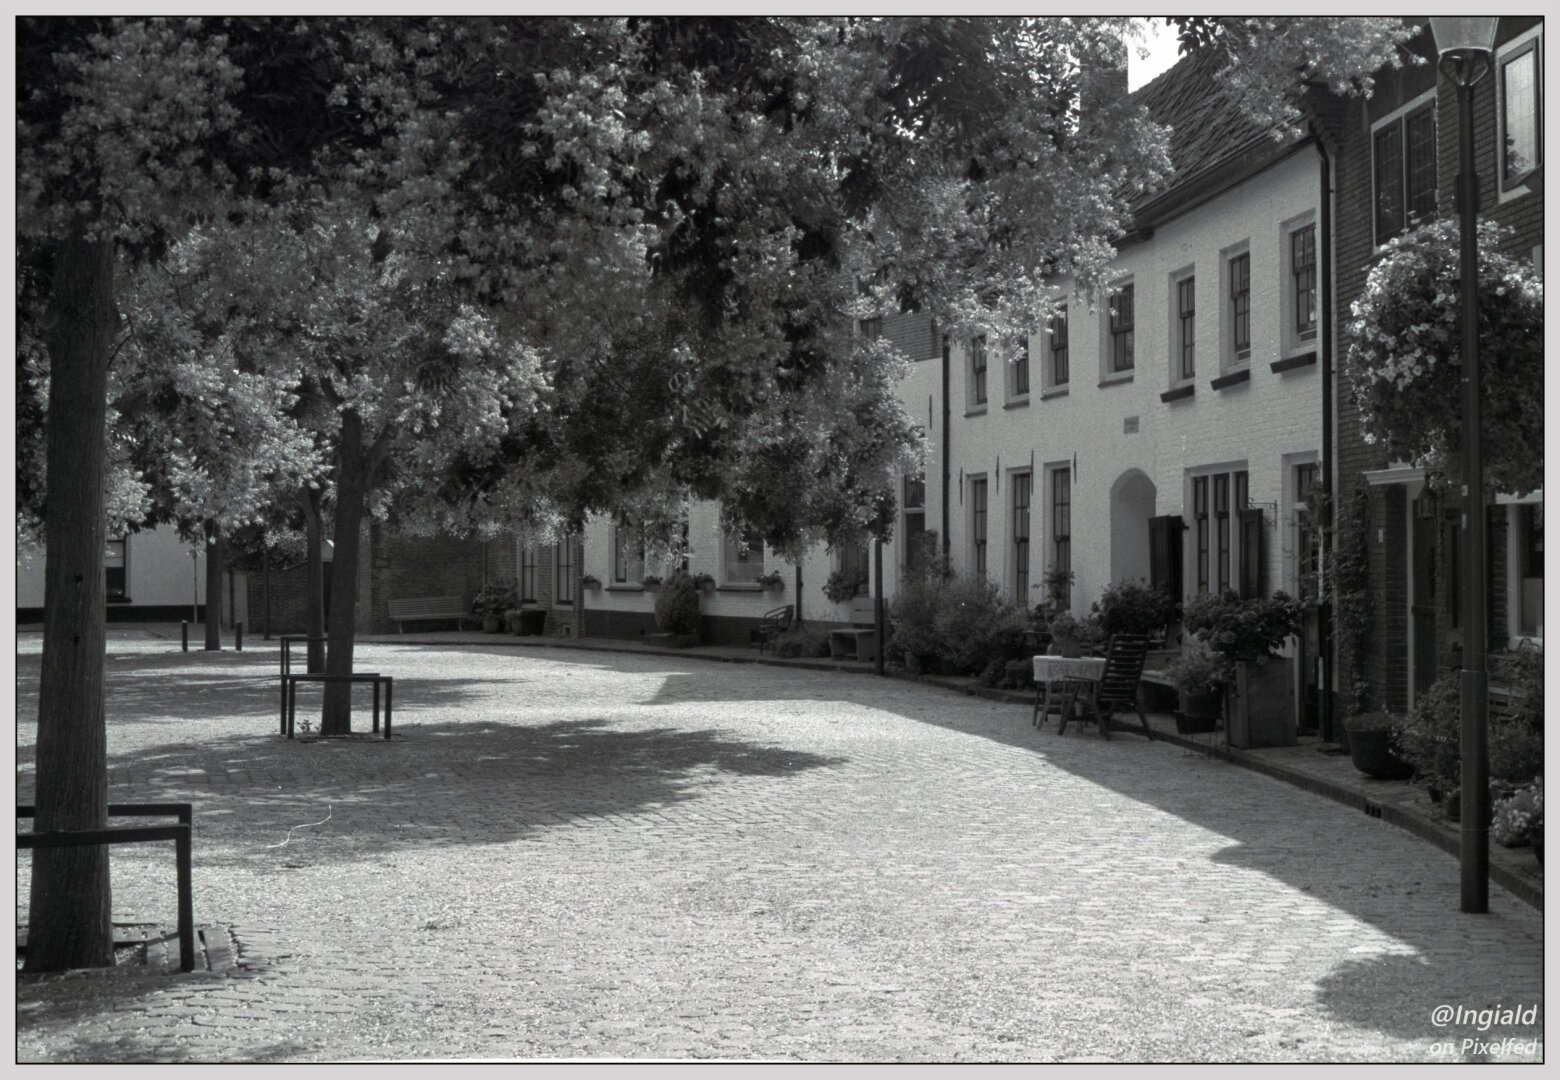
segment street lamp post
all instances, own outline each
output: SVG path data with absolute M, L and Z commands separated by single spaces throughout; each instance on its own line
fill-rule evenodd
M 1488 911 L 1490 797 L 1489 793 L 1486 691 L 1486 613 L 1485 514 L 1478 336 L 1478 275 L 1476 234 L 1479 188 L 1474 156 L 1473 95 L 1474 85 L 1489 71 L 1498 17 L 1431 17 L 1441 69 L 1457 86 L 1460 161 L 1456 197 L 1460 223 L 1462 415 L 1463 499 L 1462 530 L 1464 563 L 1461 596 L 1464 639 L 1461 681 L 1461 801 L 1460 824 L 1461 910 L 1470 914 Z

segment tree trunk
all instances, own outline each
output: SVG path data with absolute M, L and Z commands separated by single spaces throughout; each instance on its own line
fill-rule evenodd
M 312 638 L 323 638 L 325 634 L 325 614 L 323 600 L 323 537 L 320 504 L 321 497 L 318 489 L 306 486 L 301 489 L 300 497 L 306 524 L 306 634 Z M 312 640 L 307 643 L 307 673 L 318 674 L 325 672 L 325 649 L 323 641 Z
M 221 651 L 222 581 L 222 569 L 224 560 L 225 540 L 221 533 L 219 525 L 214 521 L 208 521 L 205 526 L 206 539 L 205 600 L 205 639 L 204 650 L 209 651 Z
M 332 603 L 328 618 L 328 649 L 326 674 L 345 675 L 353 672 L 357 578 L 360 549 L 360 532 L 370 474 L 369 455 L 364 446 L 362 419 L 353 409 L 343 412 L 338 451 L 333 561 L 331 571 Z M 350 732 L 351 685 L 347 683 L 327 683 L 324 688 L 324 705 L 320 730 L 322 735 L 344 735 Z
M 51 371 L 47 425 L 46 557 L 44 634 L 35 769 L 36 805 L 35 830 L 41 833 L 106 827 L 108 796 L 103 684 L 105 651 L 105 422 L 108 363 L 116 322 L 113 293 L 114 248 L 112 239 L 87 240 L 78 235 L 56 246 L 47 335 Z M 111 898 L 107 847 L 33 849 L 26 971 L 49 971 L 113 965 Z

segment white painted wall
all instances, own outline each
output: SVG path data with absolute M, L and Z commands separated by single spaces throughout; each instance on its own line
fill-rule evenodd
M 192 558 L 193 546 L 180 540 L 172 527 L 165 526 L 129 535 L 127 539 L 126 580 L 130 607 L 204 604 L 205 592 L 205 559 L 202 551 Z M 19 549 L 17 560 L 17 606 L 21 608 L 44 606 L 44 554 L 40 549 L 28 551 Z

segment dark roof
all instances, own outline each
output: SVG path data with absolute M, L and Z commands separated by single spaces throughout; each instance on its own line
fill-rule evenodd
M 1147 206 L 1167 196 L 1222 163 L 1248 158 L 1253 143 L 1267 142 L 1274 157 L 1288 148 L 1292 138 L 1274 139 L 1270 129 L 1257 123 L 1242 109 L 1237 94 L 1216 77 L 1223 58 L 1210 49 L 1188 55 L 1132 95 L 1133 100 L 1146 106 L 1153 120 L 1171 129 L 1170 156 L 1174 171 L 1169 187 L 1139 205 Z

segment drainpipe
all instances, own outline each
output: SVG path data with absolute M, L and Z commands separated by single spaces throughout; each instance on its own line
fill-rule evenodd
M 944 334 L 942 345 L 942 474 L 941 497 L 941 542 L 942 554 L 946 559 L 950 554 L 951 413 L 950 406 L 951 342 Z
M 1322 565 L 1331 570 L 1335 552 L 1333 495 L 1338 486 L 1334 483 L 1334 320 L 1336 307 L 1332 290 L 1332 210 L 1333 188 L 1332 163 L 1323 141 L 1319 137 L 1316 143 L 1320 159 L 1321 198 L 1320 203 L 1320 288 L 1323 302 L 1320 306 L 1322 397 L 1322 465 L 1320 473 L 1323 490 L 1322 511 Z M 1332 627 L 1335 614 L 1332 604 L 1328 602 L 1321 613 L 1318 630 L 1318 648 L 1323 667 L 1319 708 L 1319 719 L 1322 741 L 1334 741 L 1335 662 Z

